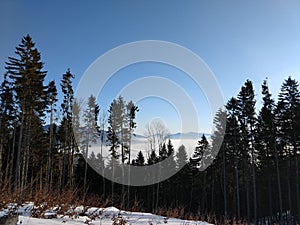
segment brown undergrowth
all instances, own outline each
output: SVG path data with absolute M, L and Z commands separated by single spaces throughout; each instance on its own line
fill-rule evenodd
M 104 198 L 100 195 L 92 194 L 94 195 L 88 195 L 84 201 L 81 194 L 78 190 L 72 190 L 54 191 L 42 190 L 33 192 L 31 191 L 23 191 L 22 194 L 18 191 L 12 192 L 6 190 L 2 190 L 0 196 L 0 209 L 5 207 L 10 203 L 15 203 L 20 205 L 26 202 L 34 202 L 35 206 L 39 206 L 39 210 L 40 216 L 48 209 L 54 207 L 59 207 L 60 209 L 58 213 L 61 214 L 65 214 L 69 210 L 71 206 L 78 206 L 83 205 L 87 207 L 91 206 L 94 207 L 103 208 L 111 206 L 124 210 L 135 212 L 145 212 L 142 207 L 139 201 L 135 199 L 131 206 L 130 206 L 125 209 L 119 201 L 110 197 Z M 154 213 L 165 217 L 167 222 L 167 218 L 176 218 L 186 220 L 201 221 L 205 221 L 209 223 L 215 224 L 236 225 L 243 225 L 248 223 L 242 220 L 237 221 L 235 220 L 230 220 L 222 218 L 217 218 L 216 215 L 210 214 L 201 214 L 200 212 L 192 213 L 187 211 L 186 207 L 182 206 L 178 207 L 161 208 Z M 35 217 L 39 217 L 39 215 L 35 215 Z

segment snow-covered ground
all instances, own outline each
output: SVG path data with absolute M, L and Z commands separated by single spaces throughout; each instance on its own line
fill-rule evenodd
M 42 218 L 35 218 L 31 217 L 31 213 L 35 210 L 40 210 L 32 203 L 28 203 L 18 207 L 17 210 L 19 217 L 18 225 L 53 225 L 64 224 L 75 225 L 79 224 L 102 225 L 136 225 L 134 224 L 149 225 L 165 224 L 174 225 L 209 225 L 209 223 L 198 221 L 193 221 L 183 220 L 172 218 L 168 218 L 147 213 L 123 211 L 113 207 L 104 208 L 88 207 L 79 206 L 74 208 L 70 208 L 65 214 L 59 214 L 58 212 L 60 208 L 56 207 L 45 211 L 39 215 Z M 9 208 L 0 211 L 0 213 L 5 214 L 12 206 L 7 207 Z

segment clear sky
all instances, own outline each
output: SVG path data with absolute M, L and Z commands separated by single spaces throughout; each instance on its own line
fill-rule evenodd
M 268 77 L 271 91 L 276 95 L 283 80 L 290 75 L 298 80 L 300 79 L 300 0 L 253 0 L 249 1 L 239 0 L 218 1 L 214 0 L 192 1 L 120 1 L 29 1 L 0 0 L 0 71 L 2 80 L 4 69 L 4 64 L 8 56 L 13 56 L 15 47 L 19 44 L 22 37 L 27 34 L 31 35 L 41 53 L 48 75 L 47 80 L 55 79 L 58 84 L 62 75 L 68 67 L 76 76 L 75 87 L 89 65 L 100 56 L 111 49 L 129 42 L 143 40 L 162 40 L 176 43 L 189 49 L 202 58 L 214 73 L 218 81 L 226 102 L 231 96 L 236 96 L 245 80 L 249 79 L 253 81 L 259 102 L 260 86 L 264 78 Z M 129 66 L 116 74 L 106 92 L 105 98 L 98 100 L 105 108 L 122 87 L 133 80 L 143 76 L 162 76 L 173 80 L 187 89 L 199 110 L 200 126 L 203 131 L 208 132 L 209 124 L 205 122 L 209 116 L 208 105 L 203 94 L 200 90 L 193 89 L 193 83 L 186 78 L 182 72 L 165 65 L 144 63 L 140 65 Z M 161 117 L 172 132 L 180 131 L 180 126 L 175 122 L 178 115 L 172 107 L 161 99 L 145 99 L 138 103 L 141 109 L 138 116 L 138 133 L 143 133 L 146 123 L 152 118 Z M 200 102 L 195 100 L 196 96 L 202 96 Z M 158 109 L 153 111 L 153 105 Z

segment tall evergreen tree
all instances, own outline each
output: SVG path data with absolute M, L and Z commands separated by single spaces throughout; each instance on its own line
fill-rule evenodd
M 111 142 L 112 133 L 115 133 L 116 137 L 118 140 L 120 147 L 120 151 L 121 161 L 123 165 L 127 159 L 130 164 L 130 148 L 131 140 L 133 132 L 136 127 L 135 117 L 138 110 L 138 107 L 131 101 L 128 103 L 124 100 L 122 96 L 120 96 L 112 102 L 109 111 L 109 121 L 108 119 L 109 127 L 108 140 Z
M 195 149 L 190 160 L 191 164 L 195 167 L 197 168 L 201 168 L 203 165 L 203 159 L 204 153 L 207 149 L 208 150 L 209 143 L 208 142 L 205 135 L 203 134 L 200 141 L 198 141 L 198 145 Z
M 8 180 L 3 178 L 4 164 L 6 160 L 7 168 L 5 177 L 9 177 L 9 180 L 12 178 L 12 174 L 7 174 L 10 166 L 12 170 L 13 163 L 14 149 L 9 148 L 10 139 L 15 135 L 15 131 L 14 126 L 17 120 L 16 107 L 14 104 L 14 97 L 11 91 L 11 85 L 7 78 L 7 74 L 4 74 L 4 80 L 0 87 L 0 189 L 2 188 L 2 184 L 9 181 Z
M 187 199 L 186 197 L 186 193 L 189 193 L 190 189 L 190 177 L 191 179 L 190 172 L 188 162 L 188 155 L 186 149 L 184 145 L 180 145 L 176 154 L 176 162 L 177 168 L 182 168 L 176 174 L 174 178 L 176 183 L 175 182 L 176 192 L 177 206 L 183 205 L 184 204 L 188 204 L 189 199 L 189 195 Z
M 226 105 L 227 113 L 227 118 L 225 138 L 226 147 L 226 151 L 229 152 L 231 151 L 233 156 L 234 164 L 233 162 L 234 168 L 234 172 L 235 180 L 234 178 L 235 188 L 235 202 L 234 206 L 236 210 L 234 214 L 239 221 L 241 214 L 240 181 L 240 179 L 239 179 L 241 172 L 239 172 L 241 157 L 242 159 L 242 148 L 240 144 L 240 137 L 241 135 L 239 127 L 238 119 L 239 113 L 238 106 L 238 102 L 236 98 L 231 98 Z
M 132 136 L 136 134 L 133 133 L 136 126 L 136 121 L 135 123 L 136 114 L 139 110 L 139 108 L 131 101 L 126 104 L 126 114 L 127 126 L 126 130 L 128 134 L 127 133 L 128 141 L 127 148 L 128 160 L 128 164 L 130 164 L 131 158 L 131 148 Z M 127 186 L 127 190 L 128 204 L 130 201 L 130 186 Z M 128 175 L 128 180 L 130 180 L 131 172 L 130 173 L 130 168 L 129 166 Z
M 145 164 L 145 159 L 143 154 L 142 151 L 139 151 L 137 155 L 137 158 L 134 160 L 133 165 L 140 166 L 144 166 Z
M 139 110 L 139 108 L 131 101 L 127 103 L 126 107 L 127 111 L 128 129 L 129 134 L 128 147 L 128 160 L 130 163 L 131 147 L 131 143 L 132 135 L 134 135 L 134 133 L 133 132 L 136 127 L 136 121 L 135 123 L 136 115 L 136 114 Z
M 168 162 L 167 160 L 168 164 L 167 164 L 168 166 L 168 170 L 174 171 L 175 173 L 176 168 L 175 153 L 174 147 L 170 139 L 169 139 L 166 146 L 167 150 Z
M 118 152 L 118 149 L 120 145 L 120 139 L 118 133 L 120 126 L 119 120 L 121 112 L 118 107 L 118 104 L 116 100 L 112 100 L 114 101 L 111 104 L 108 112 L 109 112 L 108 124 L 109 124 L 108 128 L 107 137 L 107 141 L 109 142 L 110 148 L 109 150 L 111 155 L 113 158 L 118 159 L 120 155 Z
M 158 162 L 159 162 L 159 155 L 158 157 L 155 151 L 156 150 L 152 150 L 150 154 L 147 159 L 147 165 L 153 165 Z M 154 210 L 156 205 L 155 204 L 155 187 L 156 186 L 152 185 L 152 199 L 151 204 L 152 202 L 151 209 L 152 210 Z M 155 180 L 155 176 L 157 176 L 157 174 L 154 174 L 150 173 L 146 175 L 153 178 L 153 182 Z
M 166 159 L 167 157 L 168 159 L 168 152 L 166 146 L 166 145 L 167 144 L 163 143 L 161 148 L 159 150 L 159 161 L 162 161 Z
M 186 165 L 188 161 L 188 156 L 184 145 L 181 145 L 178 149 L 177 153 L 176 154 L 176 159 L 177 167 L 179 168 L 183 168 L 185 164 Z
M 273 198 L 272 191 L 273 187 L 272 182 L 272 177 L 274 169 L 276 168 L 276 175 L 278 192 L 277 196 L 279 201 L 279 211 L 281 215 L 282 211 L 282 202 L 281 183 L 279 167 L 278 155 L 276 139 L 276 131 L 274 121 L 275 117 L 274 112 L 275 103 L 269 91 L 267 80 L 264 80 L 262 85 L 263 105 L 258 115 L 257 123 L 256 128 L 256 140 L 257 146 L 259 150 L 258 158 L 259 162 L 259 171 L 262 177 L 262 178 L 259 184 L 263 187 L 263 186 L 268 187 L 268 194 L 269 214 L 272 215 L 273 213 L 273 206 L 272 202 Z M 269 174 L 266 183 L 265 174 Z
M 61 124 L 59 129 L 60 137 L 61 148 L 63 153 L 62 164 L 60 172 L 60 188 L 64 188 L 68 180 L 73 176 L 72 171 L 73 173 L 73 158 L 75 150 L 73 130 L 72 127 L 72 120 L 73 114 L 72 109 L 74 102 L 74 93 L 72 85 L 72 79 L 74 79 L 74 75 L 70 71 L 68 68 L 66 72 L 63 76 L 60 84 L 63 95 L 63 100 L 61 104 L 62 118 Z
M 125 160 L 125 155 L 124 148 L 125 146 L 123 141 L 124 141 L 123 131 L 124 125 L 123 123 L 124 119 L 124 102 L 122 97 L 121 96 L 116 100 L 115 98 L 112 102 L 108 111 L 109 113 L 108 124 L 107 141 L 109 142 L 110 150 L 109 148 L 110 154 L 110 160 L 108 166 L 109 169 L 110 167 L 111 173 L 113 178 L 115 178 L 118 167 L 119 169 L 119 164 L 118 160 L 121 155 L 121 161 L 123 165 Z M 111 186 L 112 195 L 114 195 L 114 182 L 112 182 L 112 188 Z M 120 145 L 121 147 L 121 153 L 118 152 Z
M 83 120 L 84 126 L 82 130 L 82 146 L 83 154 L 85 157 L 85 162 L 84 183 L 84 188 L 83 186 L 84 192 L 84 199 L 87 192 L 87 177 L 88 161 L 89 153 L 88 153 L 90 145 L 93 143 L 97 143 L 97 141 L 99 137 L 99 127 L 97 123 L 98 119 L 99 107 L 96 102 L 96 99 L 92 94 L 88 99 L 87 107 L 83 115 Z
M 80 142 L 82 137 L 81 122 L 81 116 L 82 118 L 81 112 L 82 114 L 81 104 L 77 98 L 75 98 L 72 107 L 72 124 L 74 136 L 75 144 L 74 142 L 75 146 L 74 145 L 76 152 L 77 154 L 79 151 Z
M 247 80 L 241 90 L 238 95 L 238 104 L 240 113 L 239 114 L 239 120 L 242 132 L 242 140 L 244 152 L 243 153 L 244 161 L 244 165 L 246 192 L 247 211 L 248 223 L 251 217 L 250 210 L 250 198 L 249 193 L 250 195 L 249 178 L 249 160 L 248 155 L 251 154 L 251 163 L 250 163 L 252 171 L 253 196 L 253 200 L 254 220 L 256 223 L 257 215 L 256 178 L 256 171 L 255 173 L 256 165 L 256 153 L 254 147 L 253 135 L 254 131 L 255 119 L 255 104 L 256 102 L 254 98 L 255 97 L 252 82 Z
M 46 86 L 43 85 L 46 73 L 43 69 L 43 62 L 41 62 L 41 56 L 39 51 L 35 48 L 35 44 L 30 36 L 26 35 L 16 49 L 15 54 L 16 52 L 17 58 L 9 57 L 6 63 L 6 69 L 9 77 L 13 85 L 12 91 L 14 92 L 16 97 L 15 99 L 21 112 L 20 117 L 20 123 L 17 154 L 16 165 L 15 183 L 17 187 L 23 188 L 28 177 L 28 173 L 30 150 L 30 141 L 32 132 L 38 128 L 32 126 L 32 122 L 36 117 L 41 119 L 44 115 L 46 106 Z
M 155 152 L 156 151 L 151 151 L 151 154 L 149 156 L 147 160 L 147 163 L 148 165 L 152 165 L 158 162 L 158 157 Z
M 224 215 L 226 219 L 228 211 L 227 206 L 227 185 L 228 187 L 227 178 L 227 166 L 229 163 L 227 162 L 229 157 L 226 155 L 229 155 L 225 146 L 225 142 L 222 139 L 224 136 L 226 129 L 226 112 L 221 109 L 219 109 L 216 114 L 214 118 L 213 122 L 216 128 L 212 136 L 212 151 L 216 151 L 219 150 L 219 153 L 216 158 L 215 163 L 214 162 L 215 168 L 213 169 L 217 170 L 222 171 L 222 177 L 223 183 L 222 184 L 224 204 Z M 222 165 L 222 169 L 220 168 L 216 168 L 220 165 Z M 222 159 L 222 160 L 219 159 L 220 154 Z M 216 161 L 220 161 L 221 162 L 216 162 Z
M 52 152 L 54 145 L 53 145 L 55 142 L 53 133 L 56 132 L 53 128 L 54 128 L 53 124 L 54 118 L 53 118 L 56 111 L 56 103 L 58 99 L 57 98 L 57 91 L 56 86 L 54 81 L 51 81 L 48 85 L 47 96 L 49 107 L 48 106 L 48 111 L 50 114 L 49 136 L 48 158 L 47 167 L 47 177 L 48 189 L 52 188 L 51 187 L 50 176 L 51 178 L 51 172 L 52 156 Z
M 290 77 L 282 83 L 280 94 L 279 92 L 278 102 L 276 110 L 276 120 L 279 137 L 279 142 L 288 158 L 287 159 L 287 176 L 289 199 L 289 203 L 293 213 L 299 212 L 300 208 L 299 203 L 300 199 L 299 186 L 299 170 L 298 165 L 299 149 L 300 133 L 297 129 L 297 121 L 299 121 L 299 113 L 300 97 L 299 86 L 298 82 Z M 291 194 L 296 192 L 296 199 L 295 204 L 291 204 Z M 295 184 L 294 188 L 291 187 L 291 183 Z

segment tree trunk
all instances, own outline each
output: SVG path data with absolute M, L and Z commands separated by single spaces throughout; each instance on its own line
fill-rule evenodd
M 101 147 L 100 151 L 101 151 L 100 155 L 101 153 L 101 157 L 102 163 L 101 161 L 102 169 L 101 167 L 103 175 L 102 176 L 102 187 L 103 191 L 102 189 L 103 198 L 105 198 L 105 174 L 104 175 L 105 171 L 105 167 L 103 159 L 103 148 L 104 136 L 101 136 L 101 144 L 100 149 Z M 104 127 L 102 131 L 103 132 L 104 132 Z M 101 134 L 103 135 L 105 134 Z
M 29 142 L 29 114 L 27 114 L 25 123 L 24 142 L 24 150 L 22 162 L 21 175 L 21 195 L 23 191 L 25 186 L 26 171 L 27 163 L 27 156 L 29 149 L 28 150 Z
M 20 165 L 21 157 L 22 144 L 23 138 L 24 120 L 24 113 L 22 113 L 22 115 L 20 127 L 18 142 L 17 156 L 16 161 L 15 179 L 14 186 L 15 190 L 18 190 L 20 187 L 20 177 L 21 169 Z
M 160 184 L 160 182 L 158 182 L 156 188 L 156 205 L 155 208 L 157 214 L 158 212 L 159 198 Z M 158 174 L 158 179 L 159 177 L 158 181 L 160 178 L 160 174 L 161 170 L 160 172 L 161 169 L 159 165 L 158 164 L 159 169 Z
M 12 147 L 11 156 L 10 167 L 9 178 L 9 182 L 10 192 L 12 189 L 12 184 L 13 172 L 14 162 L 15 150 L 16 134 L 16 129 L 14 126 L 13 133 L 13 140 Z
M 10 167 L 13 165 L 9 163 L 12 161 L 10 159 L 12 150 L 10 145 L 9 145 L 7 154 L 6 163 L 5 173 L 4 184 L 9 188 L 10 188 L 9 181 L 10 177 L 9 179 L 9 173 Z
M 249 183 L 248 174 L 247 157 L 247 152 L 245 146 L 244 147 L 244 158 L 243 156 L 245 176 L 244 178 L 245 180 L 246 197 L 246 202 L 247 214 L 247 218 L 249 224 L 251 220 L 250 213 L 250 207 L 249 190 Z
M 83 200 L 85 201 L 85 199 L 87 191 L 87 174 L 88 164 L 87 159 L 88 161 L 88 156 L 89 140 L 89 136 L 86 144 L 85 160 L 85 164 L 84 177 L 84 186 L 83 190 L 84 190 Z
M 192 173 L 191 180 L 191 185 L 190 196 L 189 207 L 189 211 L 192 211 L 192 207 L 191 209 L 192 205 L 193 193 L 193 186 L 194 182 L 193 175 Z
M 269 216 L 272 216 L 273 215 L 273 211 L 272 196 L 272 182 L 270 174 L 268 177 L 268 191 L 269 207 Z
M 274 138 L 274 142 L 275 158 L 276 169 L 277 179 L 277 184 L 278 192 L 279 204 L 280 216 L 281 216 L 283 212 L 282 199 L 281 182 L 279 166 L 278 154 L 276 141 Z
M 48 155 L 47 172 L 47 179 L 48 187 L 48 191 L 50 191 L 51 187 L 50 177 L 51 171 L 51 158 L 52 146 L 53 130 L 53 104 L 51 107 L 50 117 L 49 136 L 50 134 L 49 138 L 49 142 Z
M 63 156 L 62 173 L 61 190 L 63 189 L 65 185 L 66 175 L 67 171 L 66 170 L 67 165 L 66 165 L 67 163 L 67 159 L 66 159 L 68 152 L 67 154 L 68 142 L 68 137 L 69 139 L 68 132 L 68 127 L 69 126 L 65 125 L 65 140 L 63 148 Z
M 240 204 L 239 187 L 239 183 L 238 166 L 238 159 L 237 154 L 236 137 L 236 126 L 234 129 L 234 156 L 235 158 L 234 163 L 235 173 L 236 189 L 237 211 L 237 220 L 241 219 L 240 218 Z
M 130 199 L 130 183 L 131 175 L 131 171 L 130 167 L 131 169 L 130 163 L 131 165 L 131 142 L 132 130 L 130 129 L 129 139 L 128 154 L 129 154 L 128 157 L 128 179 L 127 194 L 127 204 L 129 209 Z
M 256 184 L 256 178 L 255 161 L 254 145 L 253 136 L 253 132 L 252 125 L 250 129 L 251 131 L 251 142 L 252 142 L 251 146 L 252 164 L 251 162 L 252 170 L 252 174 L 253 190 L 253 194 L 254 216 L 254 224 L 258 223 L 257 222 L 257 201 Z
M 3 178 L 3 174 L 2 170 L 3 164 L 2 165 L 3 159 L 2 157 L 3 153 L 3 139 L 1 134 L 0 143 L 0 191 L 3 185 L 2 180 L 3 182 L 2 176 Z
M 210 182 L 212 182 L 211 187 L 211 207 L 210 211 L 211 213 L 215 213 L 214 206 L 214 191 L 215 183 L 214 185 L 213 173 L 211 177 L 212 181 Z
M 115 164 L 114 160 L 115 160 L 112 155 L 112 178 L 113 178 L 111 182 L 112 194 L 112 205 L 114 205 L 114 185 L 115 171 Z
M 289 155 L 287 170 L 287 181 L 288 191 L 288 195 L 289 209 L 293 212 L 292 200 L 291 195 L 291 180 L 290 182 L 291 178 L 290 176 L 291 172 L 291 158 Z
M 0 134 L 0 191 L 1 189 L 4 185 L 3 180 L 3 169 L 2 171 L 3 167 L 2 169 L 3 165 L 3 143 L 4 139 L 3 137 L 3 133 L 1 133 Z M 0 118 L 0 132 L 1 132 L 2 128 L 2 118 Z
M 227 218 L 227 189 L 226 174 L 226 166 L 225 151 L 225 145 L 223 144 L 222 148 L 223 152 L 222 156 L 223 160 L 223 178 L 224 194 L 224 214 L 226 220 Z
M 69 163 L 70 169 L 69 167 L 70 173 L 70 188 L 73 189 L 74 187 L 75 182 L 74 173 L 74 156 L 76 148 L 76 142 L 75 137 L 74 139 L 72 135 L 71 155 L 69 159 Z
M 32 119 L 30 115 L 29 118 L 28 133 L 27 137 L 26 150 L 25 157 L 26 155 L 25 161 L 26 159 L 25 175 L 24 180 L 24 184 L 27 185 L 28 176 L 29 162 L 30 151 L 31 133 L 31 121 Z
M 295 180 L 296 186 L 295 184 L 296 190 L 296 203 L 295 207 L 296 207 L 295 211 L 298 216 L 299 214 L 300 208 L 299 204 L 300 200 L 299 191 L 299 170 L 298 165 L 297 150 L 297 146 L 296 141 L 294 141 L 294 156 L 295 172 Z M 295 137 L 293 138 L 295 139 Z

